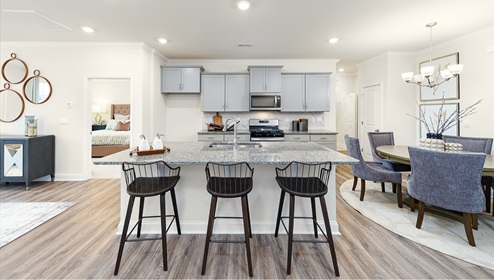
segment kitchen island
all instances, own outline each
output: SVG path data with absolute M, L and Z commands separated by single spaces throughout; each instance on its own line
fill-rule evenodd
M 166 142 L 165 146 L 172 150 L 164 154 L 144 156 L 129 155 L 129 151 L 124 151 L 93 161 L 97 165 L 120 165 L 124 162 L 149 162 L 162 160 L 173 166 L 181 166 L 181 177 L 176 187 L 176 194 L 182 233 L 206 233 L 208 214 L 211 196 L 206 189 L 205 165 L 209 162 L 218 162 L 227 163 L 248 162 L 254 169 L 254 182 L 253 189 L 249 196 L 249 205 L 253 233 L 272 234 L 274 231 L 280 194 L 280 189 L 275 179 L 275 167 L 283 167 L 293 161 L 312 163 L 329 161 L 333 163 L 326 197 L 329 216 L 333 234 L 339 233 L 336 217 L 336 208 L 335 171 L 336 165 L 345 164 L 356 164 L 357 160 L 312 142 L 261 142 L 261 147 L 216 148 L 210 147 L 208 142 Z M 233 199 L 223 200 L 219 199 L 216 215 L 235 216 L 241 216 L 240 199 Z M 215 233 L 243 233 L 242 220 L 218 220 L 215 224 Z M 121 214 L 118 230 L 120 233 L 122 228 L 128 201 L 125 178 L 121 176 Z M 310 199 L 297 198 L 295 216 L 311 216 Z M 159 197 L 153 197 L 146 200 L 144 215 L 159 215 Z M 160 219 L 148 219 L 143 222 L 142 232 L 153 233 L 160 233 Z M 313 232 L 313 226 L 311 220 L 300 220 L 295 222 L 295 233 L 308 233 Z M 131 222 L 135 223 L 137 219 L 138 202 L 136 201 Z M 167 194 L 167 213 L 172 213 L 171 201 Z M 284 203 L 284 214 L 288 212 L 288 203 Z M 318 220 L 322 221 L 321 212 L 318 208 Z M 175 226 L 172 226 L 171 231 L 176 231 Z

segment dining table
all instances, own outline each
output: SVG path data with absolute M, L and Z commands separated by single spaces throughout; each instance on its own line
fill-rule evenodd
M 410 158 L 408 150 L 409 146 L 403 145 L 384 145 L 376 148 L 378 155 L 384 158 L 405 164 L 410 165 Z M 494 157 L 489 153 L 486 157 L 483 168 L 483 176 L 494 176 Z M 459 151 L 462 152 L 467 152 L 465 151 Z

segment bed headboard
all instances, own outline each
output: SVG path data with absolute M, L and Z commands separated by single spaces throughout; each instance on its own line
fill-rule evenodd
M 113 119 L 114 119 L 114 114 L 130 115 L 130 104 L 111 104 L 111 113 L 110 118 Z

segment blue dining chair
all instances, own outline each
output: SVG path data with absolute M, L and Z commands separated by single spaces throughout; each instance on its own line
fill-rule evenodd
M 414 199 L 418 201 L 418 213 L 417 217 L 416 228 L 420 229 L 423 221 L 425 203 L 434 206 L 463 213 L 464 221 L 464 226 L 468 241 L 471 246 L 475 246 L 475 244 L 472 228 L 478 229 L 478 213 L 482 212 L 485 201 L 485 197 L 482 190 L 481 181 L 483 167 L 486 155 L 482 153 L 456 153 L 408 147 L 412 170 L 407 182 L 407 187 L 409 195 Z
M 447 143 L 458 143 L 463 145 L 463 150 L 465 151 L 481 153 L 490 154 L 492 153 L 493 138 L 466 137 L 459 136 L 455 136 L 443 135 L 443 140 Z M 490 213 L 491 209 L 491 188 L 494 188 L 492 176 L 482 176 L 482 184 L 484 193 L 486 198 L 485 211 Z M 494 216 L 494 210 L 493 213 Z
M 357 183 L 359 177 L 361 180 L 361 184 L 360 201 L 363 201 L 365 194 L 365 181 L 386 182 L 390 182 L 396 190 L 397 195 L 398 207 L 403 208 L 402 199 L 402 176 L 400 172 L 391 171 L 385 168 L 381 162 L 370 162 L 363 159 L 358 138 L 352 138 L 345 134 L 345 141 L 349 157 L 350 156 L 359 160 L 358 164 L 352 166 L 352 172 L 354 176 L 354 181 L 352 190 L 355 190 Z

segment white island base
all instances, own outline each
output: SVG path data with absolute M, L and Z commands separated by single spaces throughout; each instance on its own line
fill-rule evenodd
M 211 196 L 206 189 L 205 165 L 182 165 L 180 181 L 175 188 L 179 218 L 182 234 L 206 234 L 208 218 L 210 207 Z M 251 165 L 254 169 L 254 179 L 253 190 L 248 194 L 248 198 L 252 230 L 252 234 L 274 234 L 281 190 L 275 179 L 275 165 Z M 333 165 L 328 185 L 328 194 L 325 196 L 328 210 L 332 233 L 339 234 L 338 224 L 336 218 L 335 183 L 335 165 Z M 219 198 L 216 211 L 216 216 L 235 216 L 242 217 L 241 198 L 231 198 L 225 199 Z M 215 219 L 214 234 L 244 234 L 242 219 Z M 310 198 L 295 197 L 295 216 L 301 216 L 312 217 Z M 121 234 L 129 197 L 126 191 L 126 181 L 122 176 L 121 185 L 121 201 L 120 222 L 118 226 L 118 234 Z M 144 216 L 159 216 L 159 196 L 145 198 Z M 143 219 L 142 232 L 157 234 L 161 233 L 160 218 Z M 313 233 L 313 225 L 311 220 L 301 219 L 295 219 L 294 230 L 296 234 L 308 234 Z M 140 199 L 135 200 L 130 226 L 132 227 L 137 221 Z M 318 222 L 324 230 L 324 224 L 319 199 L 316 199 L 316 210 Z M 166 214 L 174 214 L 169 191 L 166 195 Z M 289 195 L 286 194 L 282 216 L 288 216 L 289 206 Z M 170 229 L 169 233 L 176 233 L 176 227 L 174 223 Z M 281 224 L 279 234 L 285 234 Z M 167 218 L 167 222 L 171 222 L 171 218 Z M 286 223 L 288 227 L 288 219 L 284 219 Z
M 159 155 L 145 156 L 130 156 L 126 150 L 94 161 L 95 165 L 120 165 L 124 162 L 143 162 L 164 161 L 170 165 L 181 167 L 180 179 L 175 189 L 178 211 L 182 233 L 191 234 L 206 234 L 210 205 L 211 196 L 206 189 L 205 165 L 209 162 L 234 163 L 247 162 L 254 168 L 253 181 L 253 190 L 248 194 L 249 208 L 253 234 L 274 234 L 281 190 L 275 179 L 275 167 L 284 167 L 292 161 L 311 163 L 332 162 L 332 168 L 328 184 L 328 192 L 325 197 L 329 216 L 331 229 L 333 234 L 339 234 L 338 224 L 336 218 L 336 205 L 335 174 L 336 166 L 340 164 L 355 164 L 359 161 L 345 155 L 312 142 L 287 142 L 263 143 L 261 148 L 216 149 L 209 147 L 208 143 L 198 142 L 169 142 L 164 145 L 171 148 L 171 152 Z M 243 234 L 243 224 L 241 219 L 216 219 L 213 233 L 230 234 Z M 220 199 L 217 206 L 216 216 L 241 216 L 241 205 L 240 198 Z M 312 217 L 310 198 L 295 197 L 295 216 Z M 120 221 L 117 232 L 121 234 L 129 197 L 126 191 L 126 183 L 122 173 L 121 184 L 121 202 Z M 144 216 L 159 216 L 159 196 L 146 198 L 144 209 Z M 307 234 L 313 233 L 313 225 L 311 220 L 303 219 L 295 219 L 294 233 Z M 161 230 L 159 218 L 143 220 L 142 232 L 159 234 Z M 140 199 L 136 199 L 131 220 L 131 228 L 137 220 Z M 322 213 L 318 199 L 316 199 L 316 209 L 318 222 L 324 229 Z M 166 204 L 167 214 L 173 214 L 170 194 L 167 194 Z M 287 216 L 289 208 L 289 195 L 286 194 L 283 215 Z M 176 228 L 173 224 L 169 232 L 176 232 Z M 280 228 L 280 233 L 286 232 Z

